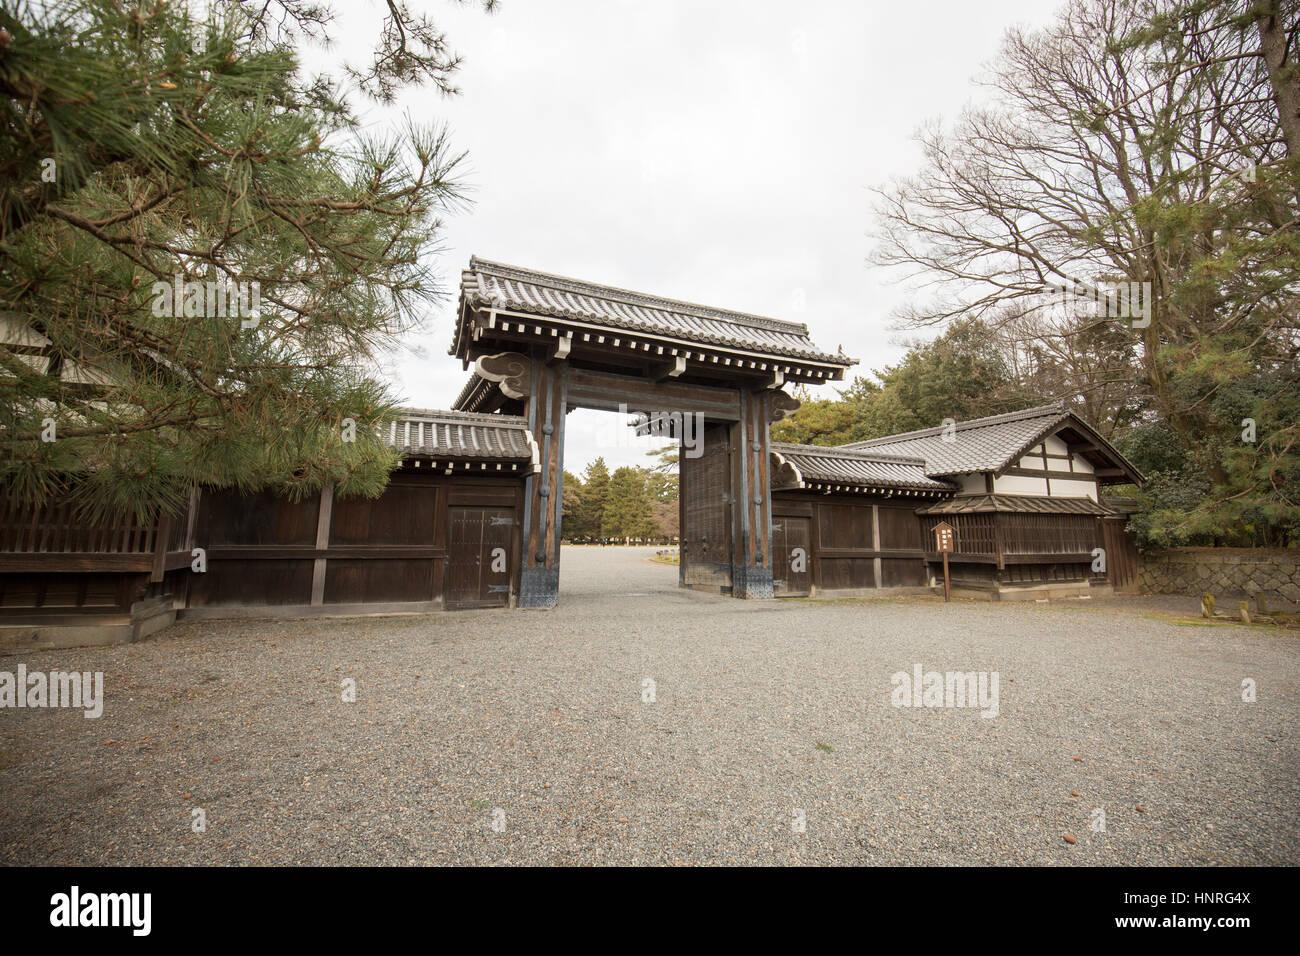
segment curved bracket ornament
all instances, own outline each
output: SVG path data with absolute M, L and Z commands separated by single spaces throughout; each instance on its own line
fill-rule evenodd
M 772 487 L 778 489 L 800 488 L 804 487 L 803 476 L 797 467 L 778 452 L 770 451 L 769 458 Z
M 515 352 L 504 352 L 478 358 L 475 363 L 476 373 L 486 380 L 497 382 L 505 396 L 514 399 L 523 399 L 531 394 L 530 362 L 526 356 Z
M 769 392 L 769 417 L 770 423 L 774 424 L 784 419 L 801 407 L 801 402 L 782 391 Z

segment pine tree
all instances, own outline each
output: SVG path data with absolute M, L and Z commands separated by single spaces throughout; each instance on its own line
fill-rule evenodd
M 394 399 L 378 372 L 379 355 L 419 321 L 439 292 L 426 258 L 439 237 L 440 215 L 458 200 L 457 162 L 442 131 L 410 124 L 399 132 L 363 136 L 337 82 L 299 76 L 293 43 L 305 33 L 328 38 L 329 9 L 300 0 L 264 4 L 61 0 L 0 10 L 0 488 L 18 504 L 37 505 L 69 494 L 89 517 L 132 510 L 143 518 L 181 501 L 195 485 L 272 487 L 297 497 L 333 481 L 341 494 L 379 494 L 397 460 L 376 430 Z M 354 76 L 376 97 L 421 80 L 446 88 L 457 61 L 428 23 L 392 3 L 373 67 Z

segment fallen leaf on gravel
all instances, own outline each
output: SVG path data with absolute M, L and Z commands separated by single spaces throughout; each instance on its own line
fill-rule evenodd
M 1079 793 L 1076 791 L 1071 791 L 1071 796 L 1074 797 L 1078 797 Z
M 1071 845 L 1076 844 L 1076 839 L 1072 836 L 1066 833 L 1063 837 L 1064 841 Z

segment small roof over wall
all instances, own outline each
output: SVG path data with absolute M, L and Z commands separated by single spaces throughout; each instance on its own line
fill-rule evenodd
M 840 448 L 773 442 L 769 446 L 773 462 L 773 490 L 790 490 L 796 488 L 820 491 L 840 491 L 889 494 L 896 492 L 919 495 L 950 495 L 956 490 L 953 483 L 925 476 L 923 460 L 849 451 Z
M 388 423 L 387 442 L 399 449 L 407 459 L 425 459 L 463 462 L 467 467 L 470 461 L 478 465 L 499 464 L 512 466 L 491 470 L 531 471 L 538 460 L 538 451 L 527 425 L 527 420 L 519 416 L 419 409 L 401 409 L 398 417 Z
M 921 458 L 925 463 L 925 474 L 936 477 L 981 472 L 1000 473 L 1003 469 L 1014 466 L 1032 448 L 1050 435 L 1057 434 L 1097 468 L 1097 477 L 1104 483 L 1132 482 L 1139 485 L 1144 478 L 1118 451 L 1089 425 L 1073 413 L 1062 400 L 1052 404 L 999 415 L 957 422 L 951 434 L 942 426 L 852 443 L 840 447 L 844 449 Z
M 1108 508 L 1087 497 L 1054 497 L 1019 495 L 984 494 L 952 498 L 918 510 L 918 514 L 931 515 L 949 515 L 987 513 L 1012 513 L 1028 514 L 1109 516 L 1115 513 Z

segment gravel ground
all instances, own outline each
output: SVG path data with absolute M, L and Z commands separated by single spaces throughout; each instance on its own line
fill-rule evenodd
M 103 670 L 106 702 L 101 719 L 55 710 L 0 710 L 0 862 L 11 864 L 430 864 L 434 863 L 589 864 L 1296 864 L 1299 634 L 1228 626 L 1182 626 L 1161 618 L 1171 603 L 1136 599 L 1023 606 L 933 600 L 744 602 L 677 589 L 675 567 L 649 562 L 653 549 L 573 548 L 563 555 L 562 606 L 551 612 L 496 611 L 390 618 L 181 624 L 137 645 L 35 654 L 21 660 L 31 670 Z M 890 676 L 919 663 L 926 669 L 999 672 L 999 716 L 987 719 L 974 709 L 893 707 Z M 1257 681 L 1258 701 L 1241 701 L 1243 678 Z M 339 684 L 357 681 L 357 702 L 343 703 Z M 206 832 L 192 832 L 193 809 L 206 811 Z M 1089 829 L 1096 809 L 1105 810 L 1105 832 Z M 646 678 L 655 681 L 656 702 L 642 702 Z M 802 809 L 805 833 L 791 824 Z

